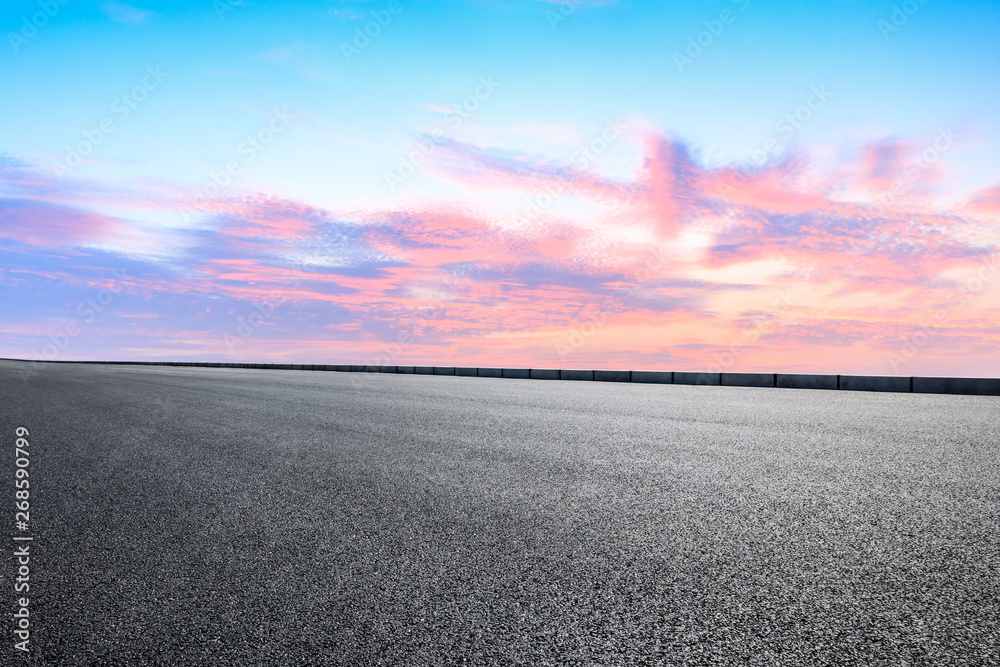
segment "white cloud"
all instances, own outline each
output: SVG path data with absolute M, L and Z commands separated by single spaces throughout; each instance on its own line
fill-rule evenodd
M 100 4 L 101 11 L 112 20 L 118 22 L 128 24 L 142 24 L 155 13 L 112 0 L 108 0 Z

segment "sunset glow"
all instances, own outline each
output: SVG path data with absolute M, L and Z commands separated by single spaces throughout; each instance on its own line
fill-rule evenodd
M 822 11 L 792 3 L 542 2 L 218 2 L 142 3 L 12 2 L 2 9 L 4 121 L 0 129 L 0 276 L 4 297 L 0 356 L 36 359 L 178 360 L 998 376 L 1000 372 L 1000 95 L 996 3 L 914 3 L 910 13 L 891 3 L 830 3 Z

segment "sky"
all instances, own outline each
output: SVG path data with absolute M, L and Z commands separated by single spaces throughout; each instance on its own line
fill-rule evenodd
M 160 360 L 909 375 L 1000 377 L 1000 6 L 986 1 L 826 2 L 565 0 L 347 0 L 326 2 L 7 0 L 0 9 L 0 259 L 0 357 L 53 360 Z

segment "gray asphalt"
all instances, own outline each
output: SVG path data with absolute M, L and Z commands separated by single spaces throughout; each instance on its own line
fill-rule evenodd
M 0 361 L 0 433 L 12 455 L 2 457 L 3 488 L 13 495 L 14 427 L 31 430 L 32 631 L 30 656 L 15 655 L 10 625 L 0 655 L 12 664 L 606 665 L 983 665 L 1000 663 L 1000 398 L 982 397 L 284 371 L 52 364 L 25 384 L 17 372 L 28 365 Z M 11 555 L 3 568 L 4 609 L 13 608 Z

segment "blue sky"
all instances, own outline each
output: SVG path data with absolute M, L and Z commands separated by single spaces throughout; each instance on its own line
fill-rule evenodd
M 667 128 L 718 161 L 740 160 L 774 133 L 775 122 L 804 101 L 811 86 L 823 85 L 834 94 L 830 105 L 793 137 L 797 143 L 860 141 L 888 134 L 910 136 L 947 124 L 970 128 L 979 146 L 997 148 L 993 120 L 1000 115 L 998 88 L 989 78 L 1000 70 L 1000 50 L 994 45 L 998 7 L 987 2 L 927 2 L 885 39 L 878 21 L 891 22 L 893 3 L 666 3 L 658 2 L 584 3 L 552 28 L 546 12 L 559 12 L 560 4 L 545 2 L 401 2 L 399 15 L 349 64 L 340 48 L 385 2 L 242 3 L 219 15 L 211 2 L 150 2 L 131 12 L 114 3 L 71 0 L 27 44 L 3 50 L 3 89 L 23 92 L 30 103 L 10 106 L 0 139 L 8 152 L 45 159 L 58 154 L 90 125 L 109 114 L 110 102 L 140 82 L 146 66 L 159 66 L 169 77 L 99 152 L 102 158 L 158 162 L 143 166 L 182 180 L 215 167 L 271 107 L 289 107 L 319 117 L 344 139 L 319 148 L 303 136 L 273 163 L 268 178 L 280 171 L 307 179 L 312 166 L 379 172 L 396 147 L 392 137 L 410 135 L 435 119 L 425 106 L 453 104 L 467 96 L 479 76 L 494 75 L 502 89 L 477 115 L 490 124 L 527 122 L 589 126 L 612 116 L 641 115 L 653 126 Z M 736 19 L 681 73 L 672 57 L 726 10 Z M 37 2 L 4 3 L 4 32 L 16 31 L 23 17 L 40 10 Z M 985 184 L 996 180 L 998 167 L 981 158 L 975 176 Z M 505 149 L 544 149 L 529 137 L 510 135 Z M 344 145 L 345 138 L 371 147 Z
M 968 258 L 989 250 L 996 236 L 991 201 L 1000 178 L 997 141 L 1000 8 L 989 2 L 577 2 L 530 0 L 447 2 L 109 2 L 6 2 L 0 12 L 0 83 L 6 97 L 0 152 L 10 166 L 0 188 L 17 257 L 94 253 L 94 271 L 118 257 L 152 278 L 198 275 L 201 261 L 233 259 L 238 250 L 210 238 L 229 225 L 262 219 L 252 202 L 279 199 L 309 230 L 284 235 L 301 243 L 328 224 L 379 225 L 400 215 L 461 214 L 479 221 L 470 228 L 511 234 L 515 217 L 554 181 L 575 183 L 573 196 L 558 196 L 532 228 L 536 237 L 577 239 L 531 261 L 594 276 L 604 261 L 621 275 L 641 252 L 627 244 L 705 253 L 742 216 L 774 222 L 784 204 L 725 200 L 683 209 L 728 170 L 756 168 L 760 197 L 782 202 L 819 196 L 830 211 L 876 202 L 879 188 L 904 183 L 907 225 L 928 214 L 946 222 L 948 240 L 965 244 Z M 626 306 L 624 320 L 643 322 L 576 351 L 592 363 L 614 356 L 621 363 L 709 366 L 708 357 L 674 357 L 640 340 L 661 337 L 689 346 L 699 324 L 678 332 L 656 319 L 664 314 Z M 807 319 L 895 323 L 865 368 L 877 366 L 910 336 L 896 315 L 876 316 L 858 285 L 828 274 L 803 289 L 830 309 Z M 795 255 L 751 257 L 724 270 L 708 259 L 660 279 L 751 283 L 760 291 L 808 274 Z M 172 315 L 178 330 L 77 347 L 81 354 L 221 355 L 222 347 L 157 343 L 193 331 L 183 306 Z M 317 259 L 315 248 L 284 248 L 282 256 L 326 264 L 377 261 L 439 271 L 466 260 L 402 257 L 403 233 L 391 243 L 341 248 L 338 256 Z M 305 315 L 300 326 L 255 349 L 257 355 L 319 354 L 340 360 L 362 353 L 311 328 Z M 424 275 L 350 287 L 385 307 L 384 319 L 400 324 L 427 294 Z M 9 332 L 8 353 L 29 356 L 39 335 L 59 324 L 74 296 L 55 300 Z M 452 356 L 472 354 L 457 342 L 483 337 L 484 285 L 464 295 L 469 325 L 438 332 Z M 568 326 L 562 314 L 558 323 L 532 317 L 516 326 L 536 331 L 529 346 L 510 353 L 528 361 L 546 356 Z M 750 305 L 706 294 L 683 295 L 713 301 L 689 316 L 735 330 Z M 56 219 L 24 199 L 71 208 L 71 236 L 27 243 L 26 228 Z M 590 291 L 537 294 L 526 301 L 552 300 L 551 312 L 580 312 L 612 286 L 596 280 Z M 922 290 L 962 281 L 957 267 L 934 263 L 910 277 Z M 578 173 L 576 156 L 611 123 L 626 126 Z M 910 180 L 907 159 L 929 149 L 942 132 L 957 138 Z M 326 324 L 365 330 L 368 313 L 332 298 L 345 320 Z M 962 317 L 989 318 L 995 291 Z M 214 180 L 226 182 L 204 205 L 191 205 Z M 356 34 L 381 16 L 383 24 L 366 45 Z M 225 292 L 227 318 L 240 311 L 238 295 Z M 89 155 L 78 166 L 66 156 L 82 142 Z M 410 157 L 430 140 L 433 153 L 417 164 Z M 156 289 L 136 287 L 157 314 Z M 664 182 L 658 160 L 674 160 L 672 176 Z M 896 286 L 881 302 L 908 302 Z M 273 261 L 270 247 L 249 252 L 265 263 Z M 440 348 L 413 349 L 413 356 L 440 356 Z M 389 303 L 385 294 L 403 294 L 417 301 Z M 927 352 L 928 371 L 948 367 Z M 845 290 L 857 297 L 851 305 L 834 303 Z M 929 305 L 948 295 L 920 292 Z M 32 289 L 8 291 L 15 299 L 28 299 Z M 691 194 L 676 189 L 683 172 Z M 523 274 L 509 276 L 512 285 L 525 285 Z M 969 228 L 951 229 L 953 220 L 967 220 Z M 46 294 L 59 294 L 59 285 L 46 283 Z M 209 326 L 198 336 L 222 336 Z M 347 288 L 325 285 L 331 296 Z M 759 363 L 780 363 L 772 353 Z

